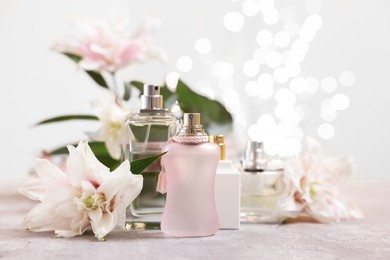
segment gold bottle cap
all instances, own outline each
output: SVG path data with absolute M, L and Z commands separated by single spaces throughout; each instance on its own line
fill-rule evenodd
M 209 142 L 217 144 L 220 148 L 221 153 L 220 154 L 220 160 L 225 160 L 225 153 L 226 147 L 224 141 L 224 135 L 210 135 L 209 138 Z
M 196 127 L 201 126 L 200 119 L 200 113 L 184 113 L 183 120 L 183 125 L 187 126 L 188 127 L 192 128 Z
M 207 135 L 204 131 L 203 127 L 200 123 L 200 114 L 198 113 L 184 113 L 183 118 L 183 122 L 179 130 L 178 136 L 188 136 L 190 135 L 193 136 L 206 136 L 207 138 Z M 207 139 L 206 138 L 206 141 L 207 143 Z

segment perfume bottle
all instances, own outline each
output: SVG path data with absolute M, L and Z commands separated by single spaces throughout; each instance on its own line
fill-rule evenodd
M 180 128 L 179 133 L 166 146 L 164 150 L 167 152 L 161 160 L 165 175 L 167 198 L 161 224 L 161 228 L 164 233 L 171 236 L 184 237 L 209 236 L 215 234 L 219 228 L 219 224 L 214 195 L 215 176 L 220 153 L 219 147 L 215 144 L 208 142 L 208 137 L 200 124 L 200 114 L 196 113 L 184 113 L 183 125 Z
M 270 223 L 280 223 L 286 218 L 282 209 L 283 200 L 286 193 L 286 186 L 283 180 L 284 173 L 282 164 L 280 160 L 272 160 L 265 157 L 263 149 L 263 143 L 259 142 L 248 142 L 245 153 L 241 161 L 242 166 L 241 179 L 241 222 L 247 222 Z
M 163 98 L 160 94 L 160 87 L 157 85 L 144 85 L 143 94 L 141 97 L 141 108 L 138 113 L 131 114 L 127 117 L 125 122 L 127 131 L 127 136 L 124 149 L 124 159 L 134 160 L 160 153 L 167 140 L 174 136 L 177 132 L 180 120 L 163 108 Z M 150 219 L 160 222 L 165 202 L 165 196 L 156 191 L 158 175 L 161 170 L 161 165 L 159 159 L 142 172 L 144 180 L 143 188 L 140 194 L 131 205 L 127 213 L 128 218 L 135 218 L 139 221 Z
M 209 135 L 209 141 L 218 145 L 221 151 L 220 155 L 220 159 L 218 163 L 215 182 L 215 198 L 216 204 L 219 220 L 220 225 L 220 229 L 239 229 L 240 225 L 240 172 L 232 165 L 232 161 L 225 159 L 226 148 L 223 135 Z

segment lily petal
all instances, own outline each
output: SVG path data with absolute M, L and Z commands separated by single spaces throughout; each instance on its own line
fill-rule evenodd
M 64 217 L 68 217 L 71 218 L 77 216 L 80 212 L 77 207 L 76 203 L 75 203 L 71 200 L 67 201 L 66 201 L 58 206 L 54 211 L 56 215 Z
M 105 179 L 101 176 L 104 174 L 109 174 L 109 168 L 108 168 L 98 160 L 92 151 L 87 142 L 82 142 L 78 145 L 77 150 L 82 153 L 83 158 L 88 168 L 85 173 L 87 176 L 88 180 L 96 183 L 100 185 L 104 180 Z
M 91 223 L 92 229 L 96 237 L 100 239 L 103 238 L 114 229 L 117 223 L 114 220 L 113 214 L 110 212 L 106 212 L 108 213 L 103 214 L 101 218 L 96 220 L 92 220 Z
M 19 192 L 25 196 L 30 199 L 35 200 L 43 201 L 47 196 L 47 189 L 46 185 L 42 182 L 40 178 L 33 178 L 23 183 L 23 185 L 19 188 Z
M 324 171 L 328 173 L 327 174 L 324 179 L 325 182 L 330 184 L 333 185 L 340 185 L 344 183 L 355 171 L 356 166 L 355 165 L 354 159 L 350 156 L 342 156 L 344 157 L 339 157 L 325 158 L 323 163 L 324 167 Z
M 38 177 L 43 183 L 46 187 L 55 189 L 62 186 L 67 184 L 69 182 L 68 181 L 64 172 L 51 162 L 49 160 L 45 159 L 37 159 L 36 162 L 36 167 L 35 167 Z
M 86 180 L 88 179 L 85 172 L 87 171 L 87 166 L 85 160 L 79 150 L 74 147 L 74 146 L 69 145 L 67 146 L 69 153 L 69 157 L 67 161 L 67 173 L 69 177 L 72 186 L 77 187 L 79 187 L 82 180 Z M 79 145 L 79 147 L 81 143 L 80 141 Z

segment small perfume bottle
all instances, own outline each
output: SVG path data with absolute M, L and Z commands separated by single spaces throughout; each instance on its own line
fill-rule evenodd
M 265 158 L 263 150 L 263 143 L 259 142 L 248 142 L 245 153 L 242 159 L 241 186 L 241 222 L 247 222 L 270 223 L 281 223 L 285 218 L 282 209 L 283 200 L 286 190 L 286 186 L 283 180 L 284 173 L 282 164 L 280 160 L 269 160 Z
M 164 233 L 171 236 L 184 237 L 209 236 L 215 234 L 219 228 L 219 224 L 214 195 L 215 176 L 220 153 L 219 147 L 215 144 L 208 142 L 208 137 L 200 124 L 200 114 L 196 113 L 184 113 L 184 121 L 177 135 L 173 137 L 173 141 L 169 142 L 164 150 L 168 152 L 163 157 L 161 162 L 164 170 L 161 174 L 165 175 L 167 198 L 161 224 L 161 228 Z
M 223 135 L 209 135 L 209 141 L 218 145 L 221 151 L 220 158 L 218 163 L 215 182 L 215 198 L 218 215 L 219 219 L 220 229 L 239 229 L 240 225 L 240 172 L 235 168 L 233 166 L 231 161 L 225 158 L 225 154 L 226 148 Z
M 126 118 L 127 138 L 124 149 L 124 159 L 135 160 L 155 154 L 161 153 L 163 147 L 169 139 L 175 135 L 178 129 L 180 120 L 163 108 L 163 98 L 160 94 L 160 87 L 156 85 L 144 85 L 143 94 L 141 97 L 141 108 L 138 113 L 131 114 Z M 142 174 L 144 178 L 143 188 L 139 196 L 135 199 L 127 213 L 129 219 L 136 217 L 137 221 L 141 221 L 149 219 L 153 219 L 153 221 L 160 222 L 165 202 L 165 196 L 156 191 L 158 175 L 161 170 L 161 165 L 159 160 L 148 167 Z

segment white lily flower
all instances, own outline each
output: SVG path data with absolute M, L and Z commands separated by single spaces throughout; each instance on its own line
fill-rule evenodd
M 122 150 L 122 143 L 125 133 L 125 123 L 124 125 L 125 116 L 129 113 L 127 110 L 115 103 L 114 98 L 107 101 L 96 101 L 91 104 L 102 126 L 95 132 L 90 135 L 93 140 L 105 142 L 106 147 L 108 151 L 112 158 L 116 159 L 120 159 Z
M 293 185 L 290 200 L 318 221 L 326 223 L 350 219 L 358 219 L 363 218 L 361 211 L 341 194 L 340 188 L 345 181 L 351 175 L 354 170 L 354 160 L 350 157 L 337 157 L 329 158 L 325 157 L 320 146 L 317 141 L 312 138 L 307 138 L 302 150 L 296 159 L 288 161 L 285 166 L 286 179 L 286 183 L 291 183 Z
M 80 142 L 77 148 L 68 145 L 69 155 L 66 173 L 47 160 L 38 159 L 36 169 L 38 177 L 25 183 L 19 190 L 22 194 L 31 199 L 41 201 L 27 215 L 24 221 L 25 226 L 32 231 L 49 231 L 54 230 L 58 237 L 71 237 L 82 234 L 91 228 L 98 239 L 102 239 L 118 225 L 124 226 L 124 217 L 127 207 L 138 195 L 142 189 L 143 181 L 142 175 L 133 175 L 130 171 L 130 161 L 125 161 L 115 170 L 111 172 L 106 166 L 99 162 L 86 142 Z

